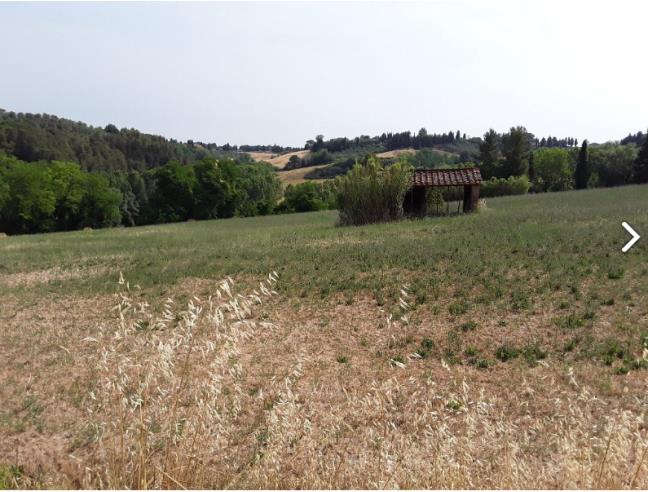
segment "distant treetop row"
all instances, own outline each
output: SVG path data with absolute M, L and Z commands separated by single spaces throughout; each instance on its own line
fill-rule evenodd
M 17 113 L 0 109 L 0 151 L 27 162 L 60 160 L 78 162 L 83 170 L 108 172 L 153 169 L 172 161 L 188 164 L 209 157 L 218 158 L 229 157 L 246 163 L 252 159 L 247 152 L 267 152 L 278 154 L 299 149 L 274 145 L 220 145 L 189 140 L 183 143 L 175 140 L 143 133 L 135 129 L 117 128 L 113 123 L 101 128 L 46 114 Z M 460 155 L 463 161 L 473 160 L 477 155 L 483 139 L 479 137 L 470 137 L 458 130 L 449 131 L 445 133 L 428 133 L 424 127 L 417 132 L 389 132 L 376 136 L 363 135 L 353 138 L 342 137 L 325 140 L 321 134 L 305 143 L 304 149 L 316 155 L 313 164 L 330 161 L 327 156 L 316 154 L 323 152 L 345 154 L 355 159 L 357 153 L 375 153 L 407 148 L 420 149 L 433 147 Z M 578 140 L 572 137 L 558 138 L 553 136 L 538 138 L 527 132 L 531 147 L 570 147 L 578 145 Z M 626 136 L 620 143 L 641 145 L 645 136 L 642 132 Z

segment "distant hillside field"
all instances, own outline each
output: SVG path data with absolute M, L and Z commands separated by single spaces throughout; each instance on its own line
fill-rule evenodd
M 301 150 L 299 151 L 291 152 L 283 154 L 277 154 L 265 152 L 249 152 L 247 153 L 253 160 L 258 161 L 263 161 L 272 164 L 275 168 L 279 169 L 283 169 L 293 155 L 303 158 L 309 155 L 311 151 L 305 150 Z
M 280 179 L 285 185 L 292 184 L 297 184 L 302 183 L 306 181 L 311 181 L 314 179 L 307 179 L 306 175 L 316 170 L 325 168 L 329 165 L 325 164 L 324 165 L 312 166 L 295 169 L 292 170 L 282 171 L 278 174 Z
M 266 162 L 271 164 L 279 171 L 278 175 L 284 186 L 291 184 L 298 184 L 307 181 L 305 177 L 307 174 L 315 170 L 327 167 L 327 164 L 312 166 L 308 166 L 300 168 L 283 171 L 283 169 L 293 155 L 303 159 L 309 156 L 311 152 L 308 150 L 302 150 L 283 154 L 276 154 L 265 152 L 248 152 L 248 154 L 253 160 Z
M 391 158 L 398 157 L 402 155 L 408 155 L 415 154 L 416 150 L 412 148 L 407 148 L 405 149 L 399 149 L 382 152 L 376 154 L 376 157 L 381 158 Z

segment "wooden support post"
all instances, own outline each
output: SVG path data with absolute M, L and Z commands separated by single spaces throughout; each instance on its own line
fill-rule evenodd
M 479 198 L 480 190 L 480 185 L 472 185 L 471 188 L 471 210 L 473 211 L 477 211 Z

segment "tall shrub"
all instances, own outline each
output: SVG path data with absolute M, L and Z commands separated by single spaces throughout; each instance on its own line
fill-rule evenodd
M 368 157 L 364 163 L 355 165 L 347 175 L 336 178 L 337 198 L 341 225 L 357 225 L 394 220 L 403 217 L 403 201 L 410 182 L 412 167 L 402 161 L 386 168 L 384 168 L 375 157 Z
M 297 212 L 306 212 L 329 209 L 335 208 L 335 199 L 333 181 L 326 181 L 322 183 L 311 181 L 307 181 L 303 183 L 287 186 L 284 192 L 285 199 L 279 207 L 280 213 Z
M 526 176 L 511 176 L 508 178 L 492 178 L 482 182 L 480 194 L 483 197 L 489 197 L 515 195 L 524 195 L 530 190 L 531 184 Z

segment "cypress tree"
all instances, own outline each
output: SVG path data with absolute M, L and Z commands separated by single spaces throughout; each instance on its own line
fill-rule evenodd
M 578 160 L 575 172 L 575 189 L 586 189 L 590 177 L 590 173 L 588 161 L 587 140 L 584 140 L 582 144 L 581 149 L 579 153 Z
M 648 183 L 648 136 L 644 141 L 644 142 L 637 158 L 634 163 L 634 183 Z

